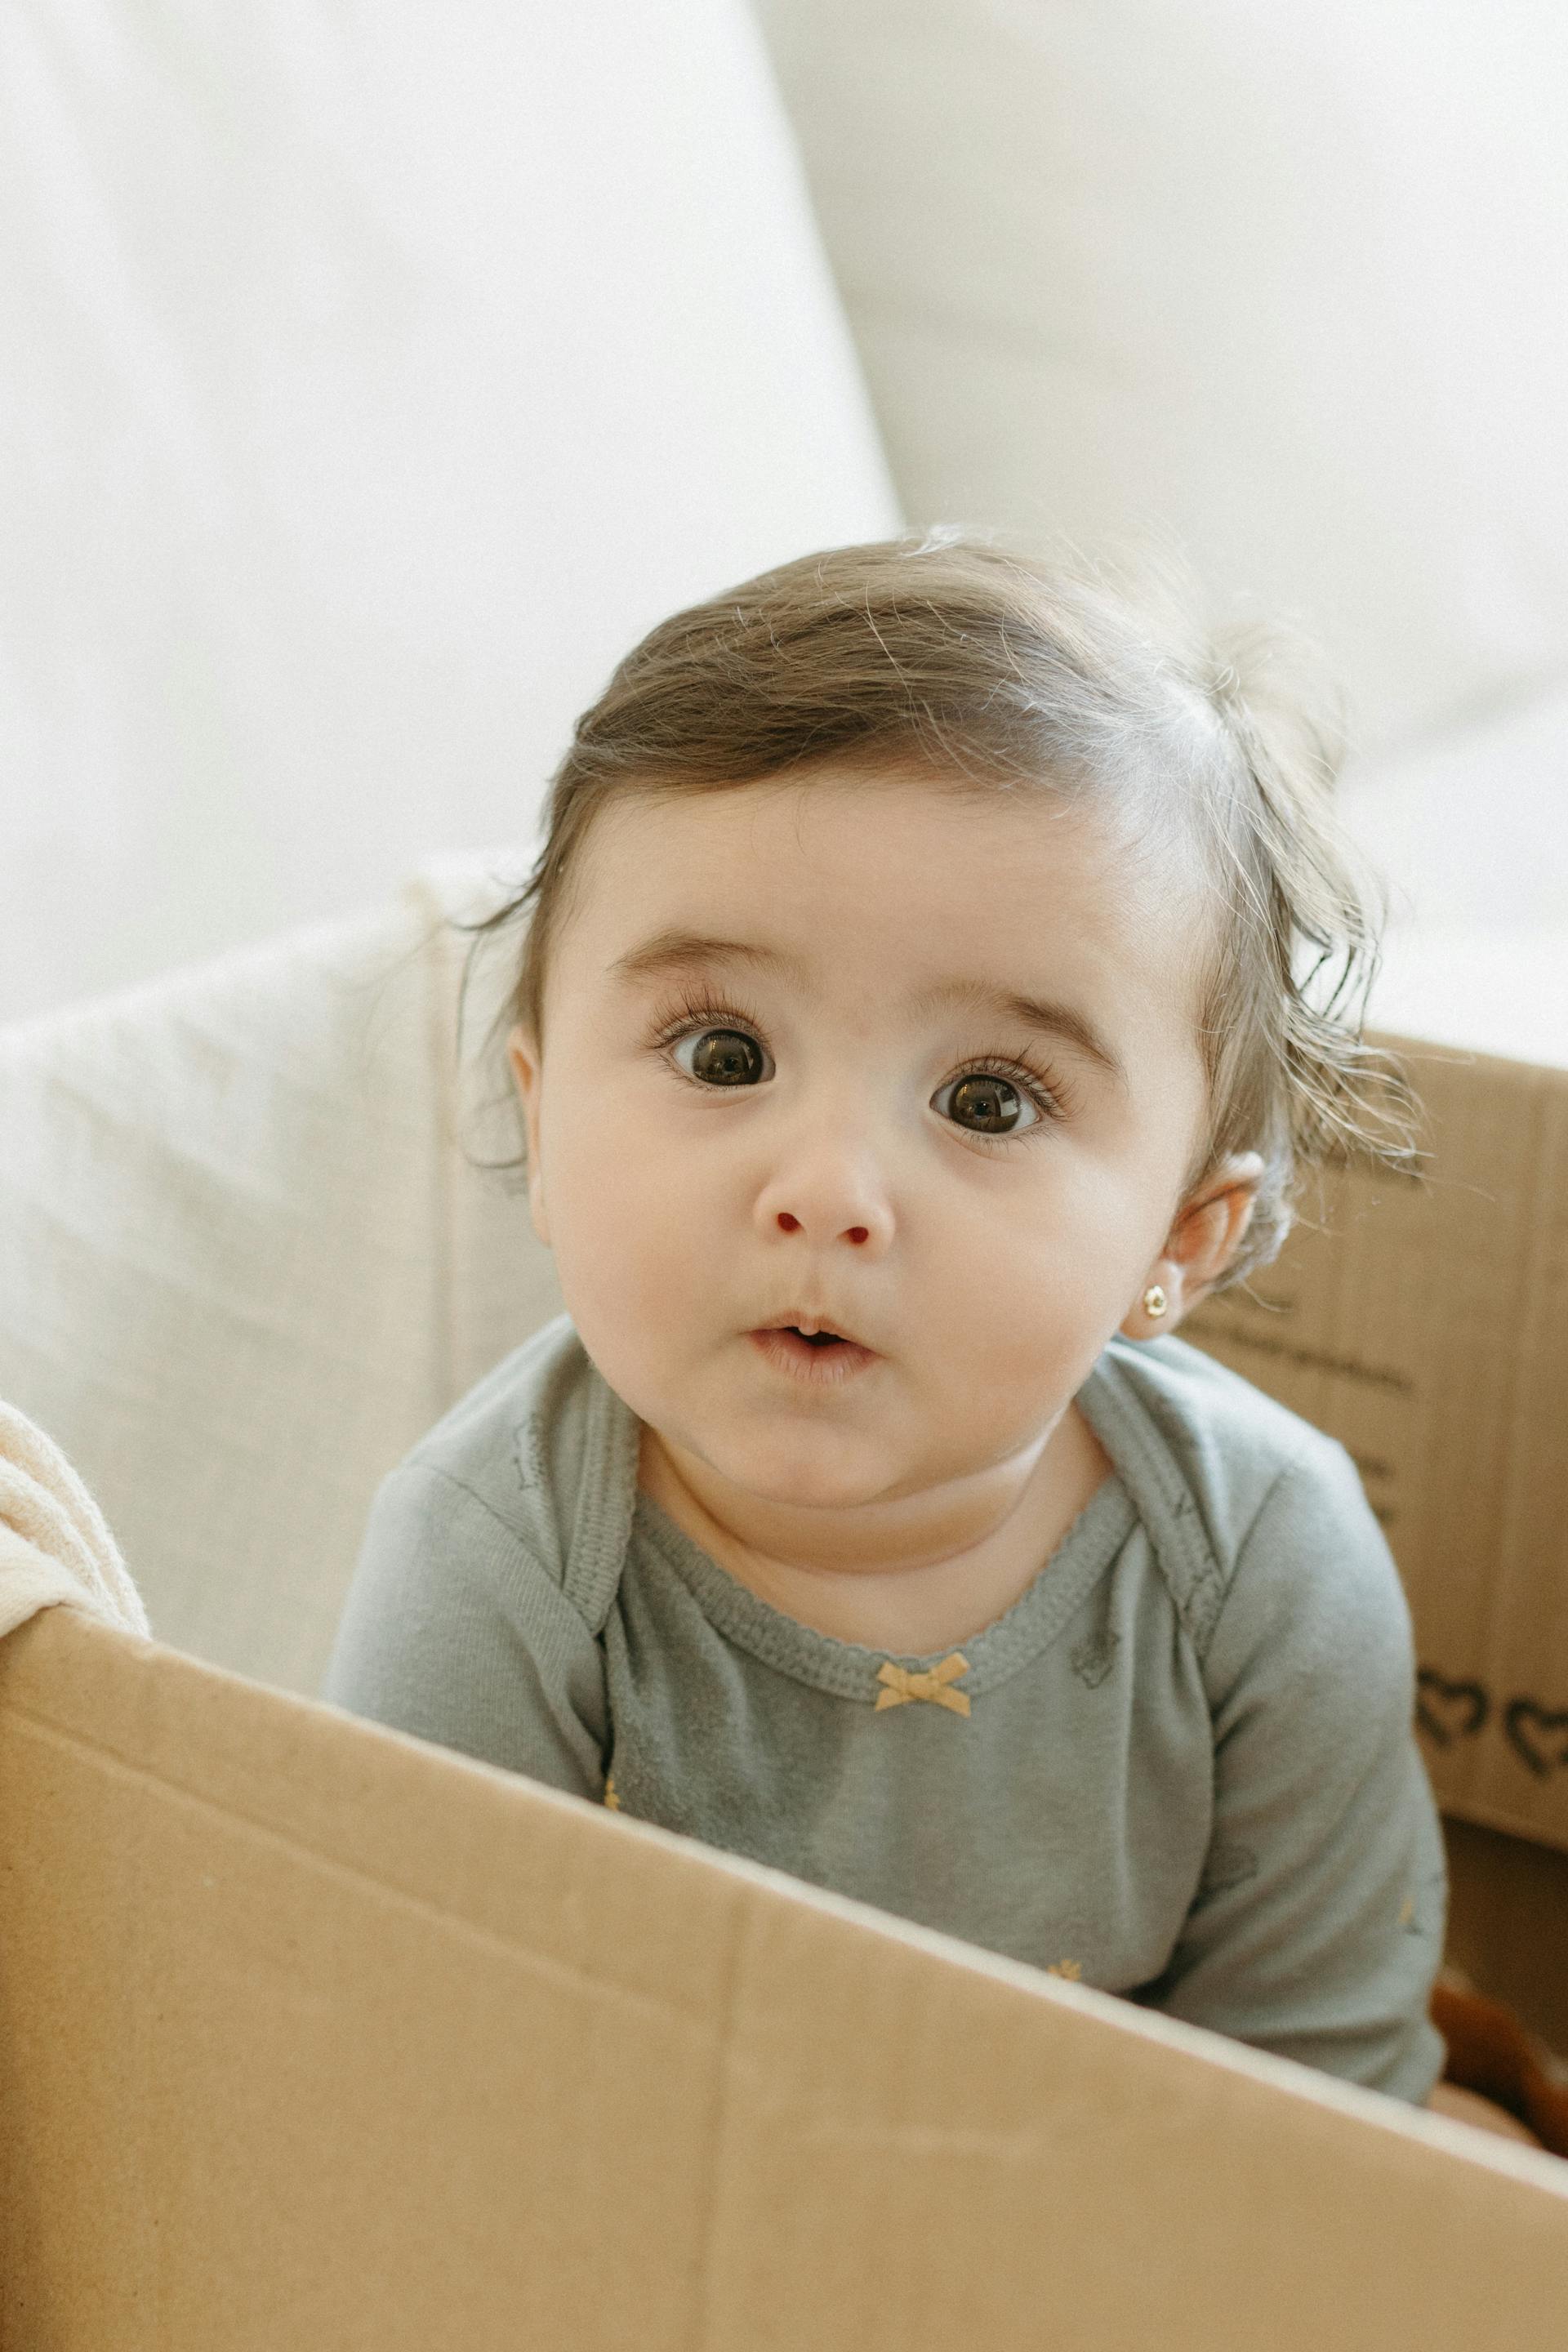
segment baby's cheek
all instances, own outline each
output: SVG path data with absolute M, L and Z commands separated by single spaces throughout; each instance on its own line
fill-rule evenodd
M 673 1337 L 730 1321 L 729 1306 L 741 1307 L 702 1216 L 694 1214 L 690 1195 L 661 1180 L 659 1167 L 647 1161 L 618 1160 L 579 1169 L 563 1210 L 552 1203 L 557 1272 L 568 1307 L 591 1353 L 590 1318 L 600 1332 L 617 1331 L 625 1346 L 665 1351 Z
M 973 1309 L 983 1294 L 989 1301 L 988 1325 L 970 1314 L 967 1328 L 1009 1357 L 1009 1376 L 1026 1375 L 1030 1361 L 1051 1362 L 1065 1350 L 1070 1353 L 1083 1335 L 1126 1310 L 1122 1294 L 1132 1283 L 1131 1238 L 1101 1203 L 1081 1204 L 1070 1197 L 983 1237 L 982 1246 L 971 1250 L 964 1275 L 948 1259 L 954 1287 Z

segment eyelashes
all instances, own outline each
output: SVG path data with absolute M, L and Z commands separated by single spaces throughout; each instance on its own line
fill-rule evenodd
M 942 1082 L 945 1088 L 971 1076 L 1000 1076 L 1016 1088 L 1039 1114 L 1034 1124 L 1015 1133 L 994 1134 L 961 1127 L 956 1130 L 969 1139 L 989 1147 L 1012 1145 L 1042 1131 L 1047 1123 L 1059 1123 L 1072 1110 L 1072 1091 L 1051 1072 L 1039 1070 L 1031 1063 L 1001 1054 L 971 1058 Z M 648 1042 L 650 1049 L 666 1055 L 691 1031 L 705 1028 L 729 1028 L 750 1033 L 760 1044 L 763 1027 L 759 1019 L 738 1003 L 725 1003 L 699 992 L 689 992 L 657 1008 Z M 726 1090 L 716 1087 L 704 1087 L 683 1070 L 677 1073 L 686 1083 L 713 1094 Z

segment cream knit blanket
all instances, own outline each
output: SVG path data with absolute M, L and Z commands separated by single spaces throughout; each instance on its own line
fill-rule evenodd
M 79 1477 L 50 1438 L 16 1409 L 0 1401 L 0 1638 L 47 1605 L 76 1606 L 145 1638 L 153 1638 L 144 1608 L 106 1521 Z

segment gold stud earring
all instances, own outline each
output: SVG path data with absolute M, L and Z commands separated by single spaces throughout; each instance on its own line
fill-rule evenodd
M 1142 1304 L 1145 1311 L 1152 1319 L 1157 1319 L 1166 1313 L 1169 1302 L 1164 1289 L 1157 1284 L 1150 1286 L 1143 1295 Z

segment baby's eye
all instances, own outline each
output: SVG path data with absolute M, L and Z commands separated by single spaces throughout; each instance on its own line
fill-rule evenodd
M 686 1037 L 678 1039 L 671 1049 L 679 1068 L 700 1081 L 716 1087 L 732 1087 L 749 1084 L 761 1075 L 763 1050 L 754 1038 L 736 1028 L 711 1026 L 706 1029 L 689 1032 Z M 689 1044 L 694 1046 L 690 1069 L 679 1060 L 679 1056 Z
M 940 1108 L 942 1094 L 951 1093 L 951 1114 L 962 1123 L 975 1122 L 968 1130 L 982 1135 L 1003 1135 L 1024 1130 L 1038 1122 L 1041 1113 L 1037 1104 L 1018 1085 L 999 1072 L 972 1071 L 946 1083 L 933 1099 Z M 1020 1111 L 1026 1105 L 1032 1115 L 1022 1130 L 1018 1128 Z

